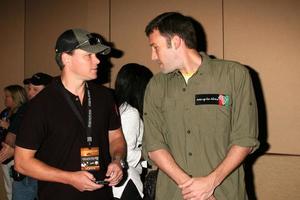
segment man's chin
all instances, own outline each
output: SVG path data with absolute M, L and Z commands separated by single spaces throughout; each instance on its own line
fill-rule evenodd
M 173 72 L 175 70 L 171 70 L 169 69 L 170 70 L 162 69 L 161 67 L 161 71 L 163 74 L 167 74 Z
M 86 81 L 95 80 L 97 77 L 97 75 L 92 75 L 94 76 L 89 76 Z

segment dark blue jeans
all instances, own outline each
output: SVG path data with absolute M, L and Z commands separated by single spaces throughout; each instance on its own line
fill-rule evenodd
M 37 199 L 37 180 L 34 179 L 30 177 L 25 177 L 23 180 L 19 181 L 13 181 L 12 192 L 12 200 L 32 200 Z

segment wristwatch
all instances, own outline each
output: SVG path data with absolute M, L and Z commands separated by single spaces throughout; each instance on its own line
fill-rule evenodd
M 122 159 L 118 161 L 120 162 L 120 164 L 122 168 L 123 169 L 128 169 L 128 165 L 127 161 L 126 161 Z

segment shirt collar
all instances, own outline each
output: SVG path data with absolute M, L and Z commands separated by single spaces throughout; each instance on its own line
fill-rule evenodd
M 208 66 L 211 59 L 205 52 L 201 52 L 199 53 L 202 59 L 201 65 L 200 66 L 196 72 L 195 71 L 195 75 L 202 75 L 208 73 L 209 73 L 209 68 Z M 178 76 L 178 75 L 182 76 L 180 71 L 177 69 L 174 71 L 169 73 L 169 74 L 171 77 Z

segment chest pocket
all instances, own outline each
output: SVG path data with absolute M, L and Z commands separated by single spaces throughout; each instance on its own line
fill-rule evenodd
M 231 106 L 215 106 L 217 107 L 216 112 L 216 128 L 217 126 L 216 132 L 219 133 L 228 133 L 231 129 Z
M 230 131 L 231 123 L 231 107 L 229 106 L 224 106 L 213 104 L 209 104 L 211 105 L 195 105 L 195 116 L 197 116 L 198 124 L 199 129 L 202 134 L 222 134 L 227 133 Z

